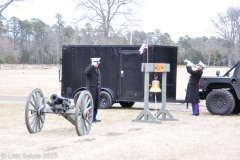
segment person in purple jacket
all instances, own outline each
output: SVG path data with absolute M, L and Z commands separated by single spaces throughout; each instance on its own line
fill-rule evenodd
M 185 101 L 187 103 L 191 103 L 192 105 L 192 109 L 193 115 L 198 116 L 199 114 L 199 84 L 199 80 L 201 77 L 203 73 L 203 70 L 205 66 L 200 60 L 199 64 L 196 65 L 197 69 L 198 70 L 193 70 L 192 68 L 192 64 L 187 64 L 186 68 L 188 73 L 190 74 L 190 77 L 188 82 L 186 94 Z
M 85 69 L 84 73 L 86 76 L 86 85 L 87 89 L 91 94 L 93 99 L 94 107 L 93 121 L 94 123 L 99 122 L 101 122 L 101 120 L 99 120 L 96 118 L 98 111 L 99 106 L 100 108 L 100 101 L 101 83 L 101 76 L 100 69 L 98 67 L 100 63 L 100 59 L 102 58 L 91 58 L 91 64 Z

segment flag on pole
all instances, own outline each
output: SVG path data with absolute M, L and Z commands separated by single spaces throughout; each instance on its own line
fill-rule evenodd
M 146 39 L 140 48 L 139 51 L 140 51 L 140 55 L 143 53 L 144 49 L 148 49 L 148 41 Z

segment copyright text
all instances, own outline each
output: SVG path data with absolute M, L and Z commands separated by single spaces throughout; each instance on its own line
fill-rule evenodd
M 10 153 L 1 153 L 1 157 L 0 159 L 7 159 L 5 160 L 10 159 L 29 159 L 27 160 L 34 159 L 56 159 L 58 158 L 57 153 L 44 153 L 40 154 L 36 153 L 37 154 L 29 153 L 14 153 L 16 154 Z

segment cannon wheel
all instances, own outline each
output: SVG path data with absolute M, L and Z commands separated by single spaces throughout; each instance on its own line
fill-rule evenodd
M 82 91 L 78 91 L 74 96 L 74 103 L 76 107 L 77 101 L 78 99 L 80 94 L 81 94 Z
M 25 111 L 25 121 L 27 128 L 30 133 L 33 133 L 40 132 L 43 126 L 45 119 L 45 114 L 41 112 L 45 107 L 45 101 L 44 96 L 41 90 L 37 88 L 33 90 L 32 90 L 29 95 L 26 102 Z
M 85 135 L 89 133 L 92 125 L 94 103 L 93 105 L 93 99 L 91 94 L 89 91 L 85 90 L 86 91 L 82 91 L 77 101 L 75 112 L 75 124 L 76 130 L 78 135 L 81 136 Z

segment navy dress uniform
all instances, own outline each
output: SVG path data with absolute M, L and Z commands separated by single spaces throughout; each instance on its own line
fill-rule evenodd
M 199 85 L 199 80 L 201 77 L 203 73 L 203 68 L 206 66 L 200 61 L 198 65 L 197 63 L 197 70 L 193 70 L 192 67 L 192 66 L 187 65 L 186 67 L 187 71 L 190 75 L 189 81 L 187 87 L 186 95 L 185 100 L 186 103 L 192 103 L 192 109 L 193 115 L 199 115 L 199 88 L 198 83 Z
M 84 73 L 86 76 L 86 85 L 87 89 L 91 94 L 93 99 L 94 107 L 93 122 L 99 122 L 102 120 L 97 120 L 96 116 L 97 116 L 99 105 L 100 107 L 100 100 L 101 82 L 101 76 L 100 69 L 98 67 L 101 58 L 91 58 L 91 65 L 90 65 L 85 69 Z

